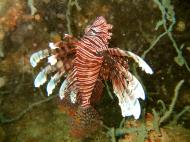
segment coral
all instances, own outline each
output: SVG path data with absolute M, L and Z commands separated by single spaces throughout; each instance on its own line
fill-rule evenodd
M 12 32 L 18 28 L 23 27 L 18 25 L 21 23 L 25 23 L 24 22 L 33 20 L 40 21 L 41 18 L 39 14 L 35 15 L 34 15 L 33 1 L 31 0 L 28 1 L 29 6 L 31 7 L 33 11 L 32 12 L 33 15 L 26 14 L 25 11 L 25 3 L 21 0 L 13 0 L 12 2 L 4 0 L 0 2 L 0 3 L 5 6 L 0 10 L 0 16 L 1 14 L 0 21 L 0 57 L 4 57 L 5 55 L 4 51 L 8 50 L 4 48 L 5 44 L 6 43 L 4 43 L 8 35 Z M 22 31 L 22 34 L 26 34 L 25 31 Z M 20 38 L 21 38 L 21 35 L 20 35 L 15 37 Z
M 116 128 L 115 133 L 117 136 L 121 136 L 119 134 L 125 135 L 124 136 L 124 137 L 119 139 L 118 142 L 164 142 L 181 141 L 188 142 L 190 137 L 189 138 L 190 131 L 186 129 L 179 126 L 173 125 L 171 125 L 163 127 L 160 128 L 160 131 L 156 131 L 154 127 L 154 119 L 155 119 L 153 115 L 147 112 L 145 122 L 141 121 L 136 121 L 128 120 L 125 125 L 126 128 L 121 129 L 117 129 Z
M 3 40 L 6 34 L 6 32 L 8 32 L 12 30 L 16 27 L 18 20 L 22 18 L 19 17 L 22 17 L 23 11 L 23 6 L 19 0 L 15 0 L 11 3 L 7 1 L 1 1 L 0 4 L 2 4 L 2 6 L 0 12 L 1 17 L 0 18 L 0 57 L 4 57 L 5 55 L 4 56 L 4 51 Z M 5 7 L 9 7 L 7 9 L 3 8 Z
M 177 30 L 175 31 L 182 32 L 186 30 L 186 23 L 183 21 L 178 21 L 175 29 Z
M 190 112 L 190 106 L 185 106 L 183 110 L 178 114 L 174 116 L 173 120 L 170 122 L 170 125 L 177 125 L 177 123 L 180 117 L 185 114 L 185 113 Z
M 171 103 L 169 108 L 160 119 L 159 125 L 160 124 L 164 122 L 170 117 L 176 103 L 179 92 L 180 87 L 181 87 L 184 82 L 184 80 L 181 80 L 177 85 L 175 88 L 175 91 L 174 96 Z
M 14 0 L 14 2 L 12 2 L 10 6 L 3 15 L 0 19 L 0 27 L 1 31 L 3 30 L 5 32 L 15 28 L 15 25 L 16 27 L 18 20 L 23 16 L 21 16 L 23 13 L 23 6 L 19 0 Z
M 178 139 L 178 140 L 182 139 L 186 142 L 189 139 L 187 135 L 189 135 L 189 131 L 176 125 L 178 120 L 185 112 L 190 111 L 190 107 L 186 106 L 178 115 L 174 116 L 173 120 L 168 123 L 169 124 L 164 126 L 160 124 L 162 124 L 166 122 L 171 116 L 179 93 L 179 91 L 181 87 L 184 82 L 184 80 L 180 80 L 182 81 L 179 81 L 174 90 L 174 96 L 168 110 L 167 110 L 163 101 L 158 101 L 162 106 L 163 110 L 159 110 L 163 113 L 162 117 L 155 109 L 152 109 L 153 116 L 151 113 L 147 113 L 144 121 L 137 121 L 131 120 L 125 121 L 124 125 L 123 127 L 120 123 L 120 128 L 116 128 L 116 129 L 106 127 L 109 133 L 108 133 L 112 139 L 112 142 L 115 142 L 114 137 L 117 136 L 121 136 L 125 135 L 125 137 L 120 139 L 119 142 L 124 142 L 122 141 L 131 142 L 141 142 L 139 141 L 146 142 L 158 142 L 156 141 L 162 142 L 166 142 L 171 141 L 174 139 Z M 179 132 L 176 132 L 181 134 L 175 135 L 177 134 L 172 134 L 174 130 Z M 185 134 L 182 133 L 185 131 Z M 121 123 L 123 124 L 123 120 Z

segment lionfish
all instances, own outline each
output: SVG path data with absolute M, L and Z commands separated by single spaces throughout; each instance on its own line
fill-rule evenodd
M 47 59 L 48 65 L 41 70 L 37 76 L 34 82 L 35 87 L 39 87 L 47 81 L 48 75 L 54 73 L 50 80 L 47 84 L 46 91 L 47 89 L 47 96 L 51 95 L 53 91 L 59 82 L 62 83 L 59 90 L 59 96 L 61 100 L 67 98 L 73 104 L 77 104 L 82 112 L 88 112 L 93 110 L 91 104 L 93 100 L 97 96 L 102 94 L 102 90 L 104 86 L 103 81 L 111 80 L 113 86 L 113 90 L 118 99 L 119 105 L 121 109 L 121 113 L 123 117 L 128 116 L 134 116 L 135 120 L 139 118 L 141 111 L 140 104 L 138 98 L 145 99 L 145 94 L 143 89 L 140 83 L 135 76 L 130 73 L 129 70 L 128 59 L 130 58 L 134 60 L 146 73 L 151 74 L 154 72 L 152 70 L 145 61 L 135 54 L 129 51 L 125 51 L 118 48 L 108 48 L 108 41 L 111 37 L 112 33 L 109 31 L 112 29 L 112 25 L 107 23 L 104 17 L 100 16 L 90 25 L 85 28 L 85 32 L 83 37 L 78 40 L 71 36 L 65 33 L 64 40 L 56 43 L 49 42 L 49 47 L 51 48 L 47 49 L 41 50 L 31 55 L 30 62 L 33 67 L 36 67 L 39 62 L 43 59 Z M 87 115 L 84 117 L 88 117 Z

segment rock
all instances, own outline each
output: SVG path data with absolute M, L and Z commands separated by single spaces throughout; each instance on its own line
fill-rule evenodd
M 5 133 L 2 127 L 0 127 L 0 142 L 3 142 L 5 139 Z
M 0 58 L 3 58 L 4 56 L 4 54 L 3 49 L 4 51 L 3 47 L 3 43 L 0 39 Z
M 4 87 L 6 83 L 7 78 L 4 76 L 2 77 L 0 77 L 0 88 Z

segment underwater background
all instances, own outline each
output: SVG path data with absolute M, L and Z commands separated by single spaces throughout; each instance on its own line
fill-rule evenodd
M 0 142 L 81 142 L 85 141 L 98 142 L 171 142 L 190 142 L 190 61 L 190 4 L 188 0 L 125 0 L 10 0 L 0 0 Z M 130 64 L 130 70 L 140 81 L 145 91 L 146 95 L 145 101 L 141 101 L 141 108 L 142 112 L 139 120 L 136 120 L 132 117 L 123 118 L 110 82 L 105 82 L 104 86 L 103 95 L 95 106 L 101 120 L 101 126 L 95 130 L 93 126 L 86 130 L 77 133 L 77 137 L 72 135 L 76 130 L 71 129 L 71 121 L 73 112 L 76 108 L 61 103 L 55 92 L 49 97 L 46 96 L 45 86 L 38 88 L 34 88 L 34 80 L 39 70 L 33 69 L 30 63 L 30 56 L 37 51 L 48 47 L 49 42 L 60 42 L 63 38 L 64 34 L 70 34 L 79 39 L 84 33 L 85 27 L 99 16 L 104 16 L 108 23 L 113 25 L 112 36 L 109 46 L 131 51 L 140 56 L 150 65 L 154 72 L 154 75 L 148 75 L 143 72 L 134 64 Z

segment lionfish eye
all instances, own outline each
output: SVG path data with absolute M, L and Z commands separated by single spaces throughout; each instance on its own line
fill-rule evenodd
M 92 35 L 96 35 L 97 33 L 95 29 L 94 30 L 92 26 L 87 26 L 87 28 L 85 30 L 85 34 Z
M 94 35 L 97 33 L 96 30 L 92 29 L 91 30 Z

